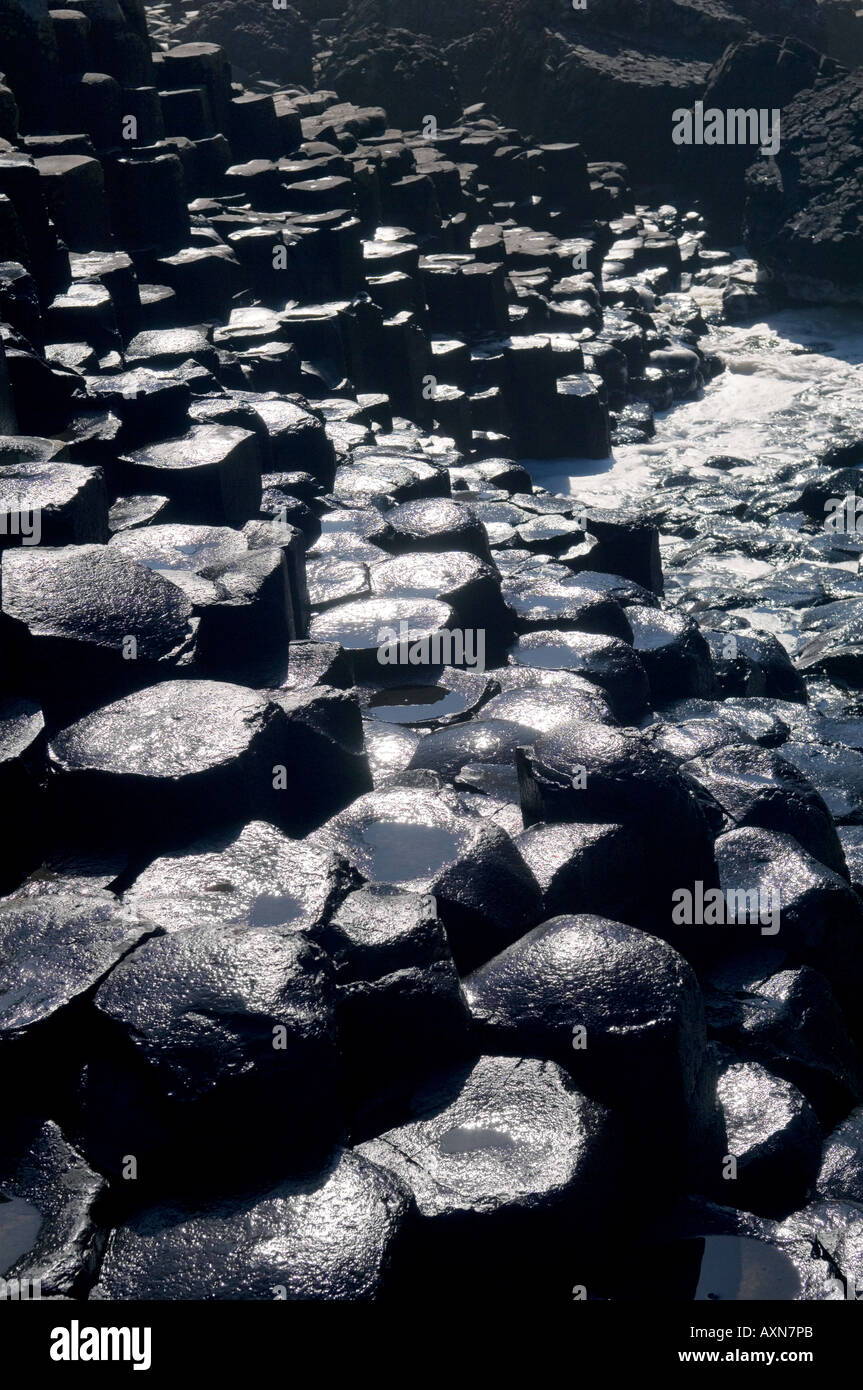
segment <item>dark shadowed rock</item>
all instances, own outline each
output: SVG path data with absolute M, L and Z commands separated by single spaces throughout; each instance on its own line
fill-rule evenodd
M 360 708 L 355 692 L 318 685 L 304 690 L 272 690 L 269 695 L 283 717 L 278 728 L 279 762 L 274 771 L 271 817 L 289 833 L 299 835 L 315 827 L 373 786 L 363 743 L 363 732 Z
M 171 500 L 174 521 L 240 526 L 258 513 L 261 498 L 260 461 L 257 442 L 252 432 L 225 425 L 200 425 L 192 428 L 187 435 L 162 443 L 150 445 L 126 455 L 120 461 L 123 486 L 130 492 L 151 492 L 167 495 Z
M 837 65 L 796 39 L 763 38 L 759 35 L 730 46 L 711 70 L 703 96 L 706 109 L 737 110 L 751 107 L 751 94 L 758 91 L 761 108 L 781 110 L 781 141 L 777 155 L 779 164 L 787 137 L 787 111 L 799 91 L 810 89 L 819 78 L 829 78 L 835 76 Z M 730 142 L 712 149 L 692 145 L 680 151 L 682 169 L 701 191 L 719 226 L 732 236 L 738 232 L 747 186 L 747 166 L 758 183 L 768 161 L 759 154 L 758 146 L 751 143 Z M 771 23 L 764 33 L 788 32 L 783 25 Z
M 104 1043 L 85 1071 L 80 1095 L 82 1120 L 89 1147 L 111 1171 L 122 1170 L 125 1154 L 137 1157 L 143 1182 L 170 1189 L 176 1182 L 222 1188 L 227 1172 L 239 1183 L 243 1175 L 271 1171 L 328 1146 L 338 1135 L 341 1120 L 336 1077 L 335 1031 L 330 971 L 324 955 L 296 930 L 219 924 L 196 926 L 153 939 L 128 957 L 97 992 L 94 1002 L 105 1024 Z M 201 1172 L 200 1145 L 208 1155 Z
M 812 1104 L 823 1124 L 832 1125 L 863 1093 L 858 1057 L 833 991 L 824 975 L 808 966 L 787 969 L 787 956 L 779 947 L 766 945 L 715 966 L 703 982 L 709 1033 L 743 1059 L 758 1060 L 772 1072 L 792 1082 Z
M 391 1095 L 412 1088 L 465 1050 L 469 1017 L 443 925 L 430 898 L 378 884 L 349 894 L 337 909 L 322 939 L 333 962 L 343 1066 L 353 1091 L 363 1104 L 365 1132 L 369 1133 L 369 1115 L 383 1112 Z
M 196 607 L 200 615 L 196 656 L 201 670 L 210 675 L 257 685 L 265 684 L 283 671 L 285 651 L 291 638 L 299 635 L 303 616 L 295 614 L 289 565 L 283 550 L 273 547 L 252 549 L 248 553 L 196 570 L 202 579 L 215 585 L 217 596 L 209 603 L 200 602 Z
M 0 873 L 0 891 L 7 891 L 16 885 L 25 871 L 36 866 L 41 845 L 42 831 L 40 812 L 41 790 L 44 784 L 46 755 L 45 721 L 41 708 L 34 701 L 14 695 L 0 696 L 0 794 L 6 807 L 15 808 L 7 827 L 2 869 Z
M 356 33 L 343 34 L 336 42 L 324 65 L 321 76 L 325 84 L 335 87 L 342 96 L 362 106 L 385 102 L 390 120 L 399 127 L 418 128 L 427 113 L 435 113 L 439 124 L 446 125 L 457 118 L 461 105 L 453 73 L 437 47 L 427 39 L 401 28 L 386 29 L 376 26 Z
M 847 283 L 856 281 L 861 246 L 855 217 L 861 202 L 860 166 L 848 154 L 859 145 L 863 116 L 863 80 L 859 71 L 819 82 L 813 89 L 804 89 L 782 111 L 782 147 L 774 160 L 754 162 L 747 174 L 744 226 L 748 244 L 758 253 L 778 261 L 794 274 Z
M 766 696 L 778 699 L 807 702 L 806 685 L 779 641 L 771 634 L 728 633 L 708 632 L 704 634 L 710 648 L 716 682 L 717 693 L 723 698 L 730 696 Z
M 648 749 L 636 734 L 586 722 L 538 735 L 532 744 L 517 752 L 522 809 L 526 825 L 555 821 L 622 824 L 637 845 L 638 863 L 644 865 L 644 876 L 640 881 L 639 922 L 665 935 L 669 930 L 672 892 L 699 880 L 711 886 L 717 882 L 710 829 L 691 787 L 679 777 L 673 763 L 658 751 Z
M 260 75 L 281 83 L 311 84 L 313 50 L 311 30 L 307 21 L 296 7 L 288 5 L 277 7 L 256 5 L 253 0 L 218 0 L 185 22 L 178 36 L 181 42 L 215 44 L 227 49 L 233 63 L 249 75 Z
M 852 1021 L 859 1015 L 860 948 L 863 941 L 863 911 L 857 896 L 843 878 L 806 853 L 795 838 L 763 829 L 741 828 L 720 836 L 715 847 L 723 892 L 755 894 L 762 908 L 769 908 L 760 927 L 751 924 L 741 928 L 752 946 L 754 934 L 768 935 L 772 943 L 785 949 L 794 963 L 809 964 L 826 974 Z M 724 951 L 733 950 L 735 933 L 727 927 L 713 929 L 713 937 L 727 941 Z M 699 928 L 701 936 L 711 929 Z

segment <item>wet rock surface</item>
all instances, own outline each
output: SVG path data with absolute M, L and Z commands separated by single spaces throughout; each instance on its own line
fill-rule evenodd
M 289 1179 L 267 1191 L 211 1205 L 203 1210 L 169 1205 L 149 1207 L 113 1232 L 93 1298 L 111 1300 L 149 1298 L 269 1300 L 276 1296 L 291 1300 L 358 1301 L 380 1297 L 385 1291 L 394 1255 L 410 1215 L 411 1195 L 395 1176 L 351 1151 L 343 1151 L 314 1177 Z M 222 1271 L 214 1283 L 213 1272 L 217 1266 Z
M 0 1158 L 0 1279 L 39 1280 L 48 1298 L 347 1301 L 496 1293 L 571 1302 L 576 1279 L 596 1298 L 626 1299 L 619 1269 L 646 1266 L 675 1297 L 833 1300 L 862 1267 L 860 1002 L 863 966 L 863 585 L 855 505 L 863 447 L 859 346 L 784 338 L 783 298 L 817 276 L 855 302 L 859 85 L 855 29 L 833 4 L 795 6 L 783 36 L 765 37 L 769 6 L 682 0 L 645 7 L 470 3 L 462 12 L 377 0 L 141 6 L 82 3 L 80 14 L 13 2 L 0 21 L 0 638 L 0 790 L 9 813 L 0 878 L 0 1062 L 9 1083 Z M 672 111 L 700 99 L 745 106 L 753 80 L 787 124 L 774 159 L 744 148 L 672 150 Z M 770 422 L 743 439 L 731 379 L 777 399 Z M 691 202 L 714 186 L 723 159 L 727 206 Z M 760 381 L 773 354 L 785 373 Z
M 615 1146 L 607 1111 L 581 1094 L 554 1062 L 487 1055 L 465 1072 L 458 1071 L 413 1097 L 411 1120 L 360 1147 L 360 1153 L 397 1175 L 411 1191 L 421 1220 L 406 1267 L 418 1282 L 438 1272 L 449 1250 L 473 1250 L 496 1285 L 511 1276 L 520 1259 L 545 1246 L 550 1264 L 558 1262 L 561 1241 L 548 1239 L 554 1225 L 560 1237 L 579 1232 L 598 1216 L 621 1157 Z M 592 1167 L 606 1161 L 604 1174 Z

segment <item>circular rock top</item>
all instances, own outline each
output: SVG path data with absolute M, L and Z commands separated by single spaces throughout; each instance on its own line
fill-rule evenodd
M 472 1213 L 485 1219 L 512 1208 L 534 1209 L 566 1203 L 586 1181 L 592 1151 L 598 1151 L 603 1111 L 576 1091 L 559 1066 L 550 1062 L 489 1056 L 481 1058 L 465 1076 L 450 1076 L 438 1091 L 431 1086 L 411 1103 L 416 1119 L 360 1147 L 359 1152 L 378 1164 L 390 1168 L 412 1188 L 421 1215 L 428 1219 L 450 1218 L 456 1213 Z
M 91 771 L 175 780 L 231 761 L 243 754 L 263 724 L 268 700 L 245 687 L 214 681 L 167 681 L 132 694 L 98 710 L 58 733 L 51 745 L 50 756 L 55 766 L 65 771 Z

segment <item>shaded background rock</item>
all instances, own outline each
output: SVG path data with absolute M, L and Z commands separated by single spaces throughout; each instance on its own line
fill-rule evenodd
M 780 262 L 794 274 L 850 284 L 859 282 L 861 187 L 859 162 L 851 152 L 859 149 L 863 127 L 863 78 L 859 70 L 843 78 L 819 81 L 813 90 L 803 90 L 783 111 L 782 149 L 770 165 L 757 163 L 748 170 L 746 181 L 745 231 L 748 243 L 758 252 Z
M 228 50 L 233 64 L 248 77 L 264 77 L 283 83 L 311 84 L 313 51 L 312 32 L 307 18 L 293 5 L 276 8 L 269 4 L 259 4 L 254 0 L 208 0 L 191 19 L 175 32 L 177 42 L 203 42 L 217 44 Z
M 388 114 L 393 124 L 411 129 L 421 126 L 426 115 L 433 115 L 440 125 L 448 124 L 457 117 L 462 107 L 454 73 L 433 42 L 404 27 L 401 18 L 397 28 L 386 29 L 375 27 L 349 31 L 337 40 L 322 66 L 321 79 L 338 89 L 341 94 L 360 105 L 371 105 L 385 100 Z

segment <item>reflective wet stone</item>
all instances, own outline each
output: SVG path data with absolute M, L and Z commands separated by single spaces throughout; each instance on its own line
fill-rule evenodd
M 601 723 L 616 723 L 603 692 L 589 681 L 568 672 L 513 667 L 498 673 L 505 688 L 501 694 L 489 701 L 483 712 L 487 718 L 509 720 L 537 732 L 542 732 L 567 725 L 575 719 L 585 719 Z M 508 677 L 513 673 L 537 677 L 536 682 L 514 683 Z
M 686 697 L 708 698 L 713 694 L 714 679 L 710 648 L 693 621 L 676 614 L 631 605 L 626 612 L 633 631 L 633 645 L 643 664 L 650 684 L 651 701 L 655 706 Z
M 92 1298 L 110 1300 L 136 1300 L 142 1298 L 272 1300 L 274 1287 L 287 1300 L 366 1301 L 386 1293 L 391 1263 L 412 1205 L 407 1190 L 393 1175 L 349 1150 L 336 1151 L 321 1172 L 282 1180 L 273 1188 L 215 1202 L 203 1214 L 195 1203 L 184 1207 L 174 1204 L 148 1208 L 113 1232 Z M 223 1259 L 226 1249 L 232 1251 L 230 1262 Z
M 496 686 L 496 682 L 483 673 L 468 671 L 453 667 L 438 667 L 414 672 L 409 668 L 400 670 L 398 683 L 380 687 L 372 685 L 359 687 L 358 695 L 365 714 L 386 723 L 436 728 L 459 722 L 467 716 L 476 714 Z
M 224 681 L 166 681 L 109 704 L 60 731 L 50 745 L 52 792 L 57 819 L 72 829 L 83 820 L 91 834 L 95 826 L 108 842 L 133 845 L 189 843 L 214 826 L 246 821 L 273 796 L 274 767 L 278 762 L 278 711 L 264 696 Z
M 551 918 L 466 978 L 465 991 L 484 1047 L 491 1051 L 552 1058 L 568 1070 L 585 1091 L 653 1125 L 658 1121 L 665 1135 L 659 1147 L 680 1145 L 691 1122 L 703 1147 L 710 1113 L 698 1115 L 695 1092 L 706 1045 L 703 1007 L 693 970 L 669 945 L 633 928 L 593 915 L 565 915 Z
M 645 857 L 637 923 L 668 937 L 671 927 L 672 893 L 683 888 L 690 892 L 697 881 L 706 888 L 718 885 L 711 831 L 690 785 L 679 776 L 674 763 L 656 750 L 648 749 L 637 734 L 586 721 L 536 735 L 531 746 L 517 750 L 522 809 L 526 826 L 542 822 L 622 823 Z
M 455 649 L 448 631 L 454 624 L 452 610 L 447 604 L 419 597 L 362 599 L 335 605 L 312 619 L 309 635 L 316 641 L 336 642 L 349 652 L 357 679 L 380 680 L 382 673 L 397 681 L 399 668 L 437 667 Z
M 547 629 L 532 631 L 520 637 L 511 649 L 510 656 L 518 665 L 571 672 L 595 683 L 607 697 L 614 715 L 624 723 L 635 723 L 644 710 L 649 697 L 647 677 L 639 658 L 628 644 L 616 638 Z
M 0 1036 L 5 1047 L 30 1035 L 53 1018 L 74 1032 L 74 1018 L 62 1012 L 88 994 L 134 946 L 156 930 L 140 913 L 105 900 L 56 894 L 35 898 L 9 898 L 0 903 L 0 937 L 3 947 L 3 992 L 0 996 Z
M 197 425 L 185 435 L 133 451 L 120 458 L 120 470 L 123 488 L 131 492 L 150 492 L 168 495 L 171 500 L 175 521 L 240 526 L 258 513 L 261 497 L 260 457 L 256 438 L 251 431 L 224 425 Z
M 491 561 L 491 555 L 485 530 L 468 505 L 443 498 L 433 498 L 426 500 L 408 502 L 389 511 L 386 518 L 391 530 L 384 547 L 395 554 L 409 551 L 426 552 L 440 552 L 464 550 L 482 560 Z
M 514 723 L 498 719 L 482 718 L 431 732 L 424 737 L 415 751 L 410 764 L 414 768 L 431 768 L 446 780 L 453 781 L 466 764 L 500 764 L 515 769 L 515 749 L 532 739 L 532 730 Z
M 334 965 L 343 1065 L 362 1114 L 362 1128 L 374 1134 L 394 1096 L 431 1075 L 467 1048 L 469 1016 L 443 925 L 436 912 L 433 899 L 380 884 L 349 894 L 334 914 L 322 939 Z
M 714 718 L 708 717 L 683 721 L 677 724 L 660 721 L 646 728 L 645 737 L 648 742 L 683 764 L 693 758 L 708 756 L 722 747 L 742 745 L 751 741 L 739 725 L 721 716 Z
M 344 862 L 304 842 L 290 839 L 275 827 L 256 820 L 246 825 L 238 835 L 224 834 L 191 846 L 185 853 L 157 858 L 139 875 L 124 895 L 124 903 L 134 907 L 167 933 L 198 925 L 290 926 L 293 930 L 312 929 L 325 921 L 352 884 L 352 876 Z
M 67 710 L 98 693 L 104 698 L 163 674 L 192 666 L 195 657 L 197 625 L 188 597 L 167 579 L 110 546 L 81 545 L 58 548 L 22 548 L 3 556 L 3 613 L 28 640 L 27 656 L 36 690 L 54 710 Z
M 616 1154 L 605 1111 L 578 1092 L 563 1071 L 552 1062 L 488 1056 L 427 1086 L 411 1100 L 411 1120 L 360 1146 L 359 1153 L 394 1172 L 412 1190 L 422 1221 L 411 1250 L 406 1253 L 406 1277 L 422 1284 L 439 1277 L 448 1264 L 452 1278 L 464 1283 L 468 1270 L 459 1271 L 459 1255 L 469 1258 L 472 1279 L 480 1266 L 494 1286 L 528 1287 L 524 1263 L 534 1251 L 543 1269 L 530 1271 L 532 1287 L 558 1270 L 563 1245 L 583 1238 L 590 1224 L 602 1221 Z
M 378 789 L 407 768 L 421 737 L 419 733 L 402 724 L 385 722 L 377 718 L 366 718 L 364 722 L 364 744 L 374 788 Z
M 794 765 L 821 795 L 836 825 L 846 823 L 859 824 L 863 818 L 863 752 L 839 746 L 789 741 L 782 746 L 782 756 Z
M 202 570 L 208 566 L 223 563 L 246 552 L 247 546 L 241 534 L 229 527 L 219 527 L 171 524 L 155 524 L 130 532 L 123 532 L 111 539 L 111 547 L 155 570 Z
M 14 1279 L 19 1281 L 20 1298 L 36 1297 L 84 1296 L 98 1268 L 107 1235 L 99 1213 L 107 1193 L 106 1178 L 89 1167 L 80 1153 L 68 1142 L 56 1122 L 34 1119 L 6 1121 L 3 1158 L 0 1162 L 0 1274 L 10 1287 L 9 1298 Z
M 392 785 L 355 801 L 348 809 L 322 827 L 315 840 L 343 855 L 371 883 L 383 883 L 435 896 L 459 970 L 486 959 L 535 924 L 540 907 L 539 888 L 509 836 L 498 827 L 464 812 L 455 793 Z
M 863 1107 L 858 1106 L 825 1139 L 820 1168 L 816 1185 L 820 1196 L 840 1201 L 863 1203 L 863 1161 L 861 1157 L 861 1132 L 863 1128 Z
M 519 631 L 524 632 L 533 629 L 554 629 L 578 631 L 615 637 L 631 644 L 632 631 L 624 612 L 614 600 L 576 585 L 532 578 L 521 582 L 518 575 L 504 587 L 504 597 L 516 614 Z
M 720 836 L 716 842 L 716 857 L 722 889 L 753 894 L 760 913 L 757 930 L 762 941 L 765 927 L 773 942 L 787 950 L 794 963 L 808 964 L 823 972 L 829 979 L 842 1006 L 857 1012 L 856 991 L 860 974 L 860 946 L 863 939 L 863 912 L 857 897 L 844 879 L 805 852 L 796 838 L 764 829 L 741 828 Z M 720 930 L 726 942 L 725 951 L 734 950 L 734 930 L 713 928 L 714 937 Z M 748 925 L 738 929 L 752 938 L 754 926 Z
M 372 594 L 403 596 L 414 594 L 444 602 L 451 606 L 461 627 L 483 629 L 487 644 L 498 643 L 512 635 L 512 617 L 501 594 L 500 578 L 494 566 L 464 551 L 437 553 L 409 553 L 373 566 L 369 574 Z
M 785 1215 L 803 1203 L 816 1178 L 821 1152 L 821 1128 L 810 1105 L 792 1083 L 771 1074 L 766 1068 L 755 1062 L 739 1062 L 728 1056 L 720 1066 L 716 1095 L 722 1110 L 728 1153 L 736 1161 L 735 1185 L 717 1184 L 716 1190 L 745 1210 L 775 1216 Z
M 15 546 L 83 544 L 89 542 L 103 543 L 108 539 L 108 499 L 103 475 L 96 469 L 54 460 L 47 462 L 28 461 L 14 462 L 0 452 L 0 523 L 0 551 Z
M 848 1034 L 845 1018 L 826 976 L 809 966 L 791 967 L 787 953 L 779 946 L 764 945 L 716 964 L 702 981 L 710 1036 L 729 1046 L 738 1056 L 762 1062 L 770 1071 L 791 1081 L 812 1104 L 823 1126 L 830 1129 L 863 1094 L 863 1083 L 854 1044 Z
M 724 747 L 706 757 L 692 760 L 686 769 L 722 808 L 731 826 L 753 826 L 793 836 L 803 849 L 834 871 L 847 876 L 842 850 L 828 810 L 822 798 L 796 766 L 777 753 L 750 745 Z

